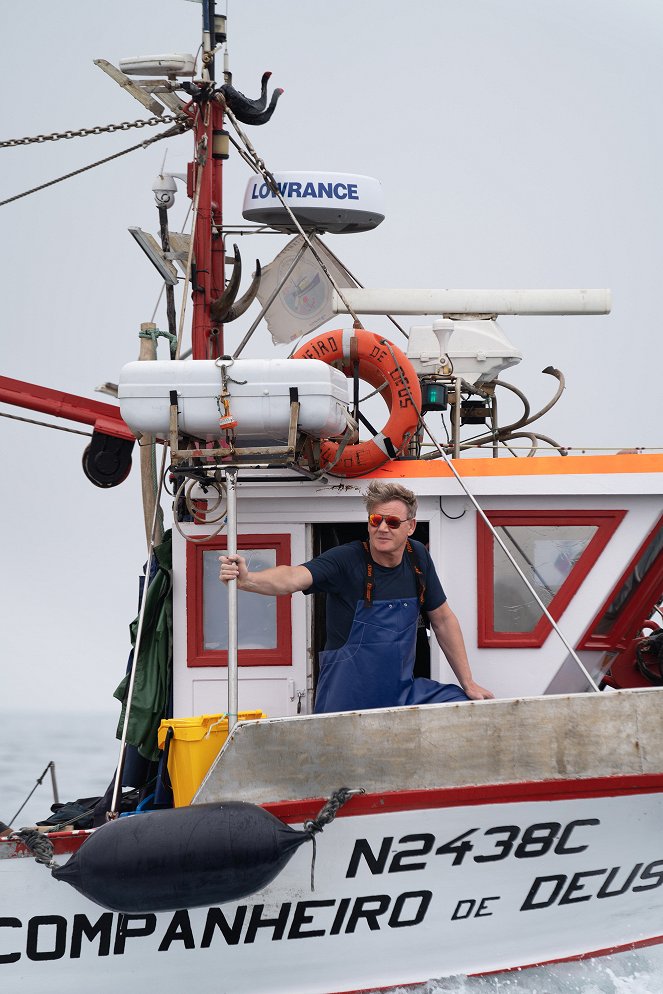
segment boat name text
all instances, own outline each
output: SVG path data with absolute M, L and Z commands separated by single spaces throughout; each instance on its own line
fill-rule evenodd
M 164 931 L 157 933 L 158 919 L 156 914 L 129 915 L 104 912 L 96 921 L 83 914 L 75 914 L 71 923 L 62 915 L 33 916 L 26 924 L 16 917 L 0 917 L 0 934 L 7 933 L 0 946 L 0 964 L 16 963 L 23 955 L 15 946 L 24 945 L 26 958 L 33 961 L 57 960 L 67 956 L 72 959 L 80 958 L 87 943 L 96 942 L 97 956 L 123 955 L 128 942 L 157 934 L 159 952 L 168 952 L 172 946 L 182 949 L 209 948 L 220 934 L 226 945 L 251 944 L 260 936 L 270 941 L 292 940 L 354 933 L 358 930 L 396 929 L 419 925 L 425 918 L 433 896 L 430 890 L 403 892 L 397 896 L 378 894 L 349 898 L 288 902 L 272 907 L 259 904 L 253 906 L 241 905 L 225 911 L 217 907 L 208 908 L 202 929 L 197 937 L 188 910 L 174 912 Z M 14 929 L 25 929 L 24 943 L 10 943 L 7 953 L 7 936 L 12 937 Z

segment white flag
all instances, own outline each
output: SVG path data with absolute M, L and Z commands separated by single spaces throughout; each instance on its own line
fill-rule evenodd
M 303 334 L 310 333 L 334 316 L 331 305 L 332 285 L 308 246 L 291 273 L 286 275 L 305 243 L 300 234 L 292 239 L 270 264 L 263 269 L 257 296 L 263 308 L 280 283 L 283 286 L 267 311 L 265 319 L 275 344 L 292 342 Z M 335 261 L 322 242 L 314 235 L 310 240 L 339 287 L 356 286 L 356 282 Z

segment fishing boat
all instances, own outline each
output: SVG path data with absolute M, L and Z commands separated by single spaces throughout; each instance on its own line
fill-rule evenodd
M 536 407 L 502 375 L 522 358 L 498 322 L 510 314 L 600 321 L 611 305 L 609 290 L 425 290 L 364 288 L 325 241 L 326 233 L 360 233 L 377 229 L 386 214 L 378 180 L 354 173 L 270 170 L 260 156 L 260 126 L 277 127 L 279 91 L 264 74 L 258 96 L 247 98 L 225 60 L 227 25 L 211 1 L 204 3 L 200 57 L 168 53 L 97 64 L 169 126 L 167 137 L 190 133 L 194 153 L 185 177 L 162 170 L 154 184 L 160 234 L 133 227 L 130 233 L 164 280 L 169 326 L 141 325 L 140 359 L 126 362 L 110 391 L 120 402 L 104 402 L 6 376 L 0 377 L 0 401 L 92 427 L 82 466 L 90 482 L 106 492 L 121 486 L 140 461 L 148 553 L 131 665 L 120 687 L 119 762 L 107 792 L 85 810 L 58 809 L 46 825 L 6 828 L 0 841 L 3 905 L 0 921 L 0 972 L 9 991 L 93 984 L 98 991 L 155 979 L 166 993 L 196 981 L 233 994 L 327 994 L 385 988 L 459 974 L 488 974 L 663 942 L 663 855 L 658 832 L 663 805 L 662 642 L 658 634 L 663 586 L 663 456 L 634 450 L 592 456 L 567 450 L 537 424 L 562 397 L 565 375 L 553 366 L 544 371 L 555 389 Z M 444 587 L 460 618 L 476 680 L 493 691 L 494 699 L 314 712 L 326 622 L 321 595 L 262 597 L 218 582 L 219 555 L 241 552 L 256 569 L 304 562 L 337 545 L 366 538 L 365 490 L 372 479 L 401 484 L 418 494 L 417 539 L 444 565 Z M 233 154 L 248 166 L 242 227 L 225 223 L 221 193 L 224 163 Z M 250 231 L 267 229 L 287 235 L 285 248 L 245 279 L 239 245 Z M 422 618 L 418 635 L 418 673 L 445 683 L 454 675 Z M 277 341 L 294 343 L 288 359 L 243 355 L 255 330 L 266 328 Z M 174 232 L 168 218 L 180 182 L 192 203 L 192 230 Z M 227 352 L 228 329 L 251 308 L 255 316 L 241 342 Z M 394 339 L 371 330 L 372 315 L 390 316 Z M 503 392 L 519 397 L 519 415 L 502 420 Z M 170 528 L 161 508 L 172 500 Z M 182 283 L 179 321 L 174 290 Z

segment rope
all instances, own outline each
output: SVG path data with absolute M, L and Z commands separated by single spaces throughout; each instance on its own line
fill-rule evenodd
M 50 868 L 57 866 L 53 858 L 54 850 L 53 845 L 49 838 L 36 830 L 24 828 L 10 835 L 10 840 L 20 840 L 34 857 L 36 862 L 45 865 Z
M 35 420 L 9 414 L 4 412 L 0 412 L 0 417 L 4 417 L 10 419 L 39 426 L 50 428 L 56 430 L 78 434 L 88 437 L 92 437 L 92 433 L 69 428 Z
M 322 831 L 324 827 L 333 821 L 341 807 L 345 805 L 352 796 L 365 793 L 364 788 L 352 788 L 342 787 L 332 793 L 330 797 L 320 810 L 315 819 L 308 821 L 304 824 L 304 831 L 310 835 L 313 846 L 311 868 L 311 891 L 314 891 L 314 876 L 316 856 L 316 841 L 315 836 Z
M 0 202 L 1 207 L 80 174 L 141 148 L 146 148 L 150 145 L 165 138 L 169 138 L 181 133 L 192 125 L 187 122 L 182 122 L 161 134 L 116 153 L 47 182 L 4 200 Z
M 142 331 L 138 333 L 138 338 L 151 339 L 156 345 L 159 337 L 169 340 L 169 344 L 175 344 L 177 341 L 177 336 L 165 331 L 157 329 Z
M 251 157 L 231 135 L 228 135 L 229 140 L 245 163 L 250 167 L 253 172 L 260 175 L 261 174 L 259 169 Z

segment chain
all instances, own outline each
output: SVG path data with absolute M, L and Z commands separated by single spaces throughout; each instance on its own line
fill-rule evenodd
M 176 122 L 170 129 L 135 145 L 47 182 L 4 200 L 0 202 L 1 207 L 87 171 L 141 148 L 145 148 L 158 141 L 180 134 L 192 125 L 191 119 L 183 115 L 175 118 Z
M 89 128 L 83 128 L 76 131 L 69 130 L 61 133 L 55 133 L 12 139 L 0 142 L 0 148 L 14 147 L 56 141 L 62 139 L 70 139 L 120 131 L 127 131 L 134 128 L 152 127 L 157 125 L 176 122 L 187 119 L 187 115 L 180 114 L 178 115 L 165 115 L 161 117 L 153 117 L 146 119 L 141 119 L 131 122 L 124 122 Z

